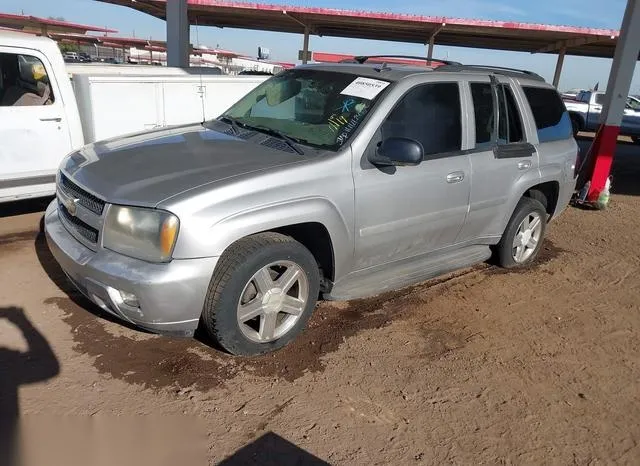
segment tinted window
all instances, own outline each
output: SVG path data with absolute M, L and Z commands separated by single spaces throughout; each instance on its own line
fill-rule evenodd
M 54 99 L 46 70 L 42 62 L 37 58 L 29 55 L 6 53 L 0 53 L 0 107 L 35 106 L 52 104 Z
M 494 111 L 492 87 L 490 83 L 471 83 L 470 86 L 474 106 L 476 141 L 476 146 L 491 142 L 494 126 Z
M 604 104 L 605 96 L 605 94 L 596 94 L 595 97 L 595 103 L 600 105 Z
M 572 127 L 570 118 L 565 106 L 558 94 L 554 89 L 531 87 L 522 87 L 531 108 L 537 128 L 539 141 L 542 143 L 557 140 L 566 139 L 572 137 Z
M 498 98 L 500 111 L 500 115 L 498 137 L 499 143 L 512 143 L 521 142 L 523 139 L 522 125 L 518 108 L 511 88 L 505 85 L 498 86 Z
M 403 137 L 413 139 L 422 143 L 426 155 L 461 150 L 461 116 L 459 88 L 457 83 L 435 83 L 418 86 L 407 93 L 396 106 L 382 126 L 381 130 L 383 140 L 392 137 Z

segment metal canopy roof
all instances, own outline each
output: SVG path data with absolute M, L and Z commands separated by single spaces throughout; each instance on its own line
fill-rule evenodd
M 412 43 L 427 43 L 432 35 L 437 35 L 435 41 L 439 45 L 493 49 L 537 53 L 554 53 L 566 46 L 566 54 L 609 58 L 613 57 L 619 32 L 615 30 L 573 27 L 502 21 L 480 20 L 359 11 L 212 0 L 188 0 L 189 19 L 191 24 L 295 33 L 302 33 L 307 26 L 314 35 L 383 40 Z M 126 6 L 165 20 L 166 0 L 97 0 L 103 2 Z
M 50 32 L 67 33 L 79 33 L 84 34 L 87 32 L 114 33 L 118 32 L 117 30 L 56 20 L 41 18 L 33 16 L 0 13 L 0 27 L 27 32 L 46 34 Z

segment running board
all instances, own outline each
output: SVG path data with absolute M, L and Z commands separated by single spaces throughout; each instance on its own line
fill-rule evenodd
M 362 272 L 346 277 L 340 282 L 334 284 L 330 293 L 324 295 L 325 300 L 349 300 L 370 297 L 389 291 L 409 286 L 485 261 L 491 257 L 491 251 L 488 246 L 476 245 L 459 249 L 454 252 L 438 256 L 428 255 L 419 259 L 403 260 L 395 264 L 391 264 L 381 270 L 366 274 Z

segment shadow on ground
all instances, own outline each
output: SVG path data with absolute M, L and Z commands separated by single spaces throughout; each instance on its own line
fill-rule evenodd
M 0 320 L 6 320 L 18 329 L 27 345 L 25 352 L 8 348 L 0 345 L 0 464 L 5 460 L 10 464 L 15 464 L 17 443 L 18 422 L 20 415 L 20 409 L 18 391 L 21 385 L 45 381 L 56 376 L 60 368 L 59 363 L 52 349 L 46 339 L 31 322 L 22 308 L 14 307 L 0 307 Z
M 218 466 L 249 466 L 253 465 L 268 466 L 329 466 L 329 464 L 272 432 L 268 432 L 251 443 L 237 451 L 236 453 L 219 463 Z

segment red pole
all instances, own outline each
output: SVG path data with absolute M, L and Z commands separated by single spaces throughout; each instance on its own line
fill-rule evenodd
M 601 116 L 601 123 L 589 152 L 594 155 L 593 169 L 591 175 L 589 191 L 587 197 L 587 201 L 597 203 L 609 177 L 614 156 L 621 123 L 636 63 L 640 50 L 640 0 L 628 0 L 609 78 L 605 99 Z

